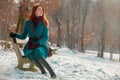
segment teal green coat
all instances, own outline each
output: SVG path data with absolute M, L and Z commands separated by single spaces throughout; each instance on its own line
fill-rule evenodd
M 35 57 L 37 59 L 40 59 L 41 56 L 45 58 L 49 57 L 48 56 L 48 51 L 49 53 L 48 47 L 48 43 L 47 45 L 49 36 L 49 31 L 47 27 L 42 23 L 44 22 L 39 22 L 39 23 L 35 29 L 36 33 L 41 37 L 42 37 L 39 41 L 35 41 L 41 45 L 37 48 L 32 50 L 30 49 L 28 49 L 28 43 L 26 43 L 24 48 L 23 51 L 26 57 L 27 56 L 29 59 L 30 60 L 32 61 Z M 18 34 L 17 33 L 16 38 L 24 40 L 27 36 L 32 38 L 36 37 L 32 31 L 30 27 L 30 21 L 28 20 L 26 20 L 24 24 L 24 28 L 22 32 L 22 34 Z M 33 23 L 32 22 L 32 27 L 34 27 Z M 33 57 L 34 55 L 34 58 Z

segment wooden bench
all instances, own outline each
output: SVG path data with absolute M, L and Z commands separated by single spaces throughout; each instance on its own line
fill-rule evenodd
M 25 41 L 20 40 L 16 38 L 12 39 L 11 37 L 11 41 L 13 45 L 13 49 L 14 49 L 18 60 L 18 64 L 16 68 L 21 69 L 19 70 L 30 71 L 34 71 L 32 72 L 38 71 L 34 65 L 34 63 L 32 63 L 29 59 L 28 61 L 28 57 L 27 59 L 23 54 L 23 50 L 22 52 L 23 45 L 25 44 Z M 27 68 L 24 67 L 25 64 L 29 64 L 29 67 Z M 13 41 L 16 40 L 16 43 Z

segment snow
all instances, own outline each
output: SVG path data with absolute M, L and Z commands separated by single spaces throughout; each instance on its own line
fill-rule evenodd
M 74 50 L 74 51 L 67 48 L 59 48 L 53 56 L 46 59 L 47 61 L 51 66 L 54 70 L 56 74 L 60 77 L 60 80 L 120 80 L 120 62 L 116 61 L 110 61 L 107 59 L 98 58 L 94 52 L 86 51 L 86 53 L 82 53 Z M 0 50 L 0 80 L 54 80 L 52 79 L 51 79 L 49 74 L 47 71 L 47 75 L 49 76 L 43 75 L 42 75 L 40 71 L 38 72 L 23 71 L 15 68 L 17 65 L 17 58 L 15 54 L 15 52 L 11 51 L 6 51 Z

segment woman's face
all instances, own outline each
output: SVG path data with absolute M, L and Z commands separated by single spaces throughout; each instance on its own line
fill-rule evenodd
M 36 11 L 35 14 L 36 17 L 43 16 L 43 10 L 41 6 L 39 6 Z

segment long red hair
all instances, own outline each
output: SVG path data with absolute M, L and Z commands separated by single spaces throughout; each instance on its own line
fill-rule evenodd
M 42 6 L 44 5 L 38 4 L 34 5 L 33 6 L 31 15 L 29 19 L 31 22 L 35 16 L 35 11 L 36 11 L 38 7 L 42 7 L 43 13 L 43 17 L 42 15 L 43 19 L 43 22 L 46 27 L 49 27 L 49 23 L 47 17 L 46 19 L 45 8 Z

